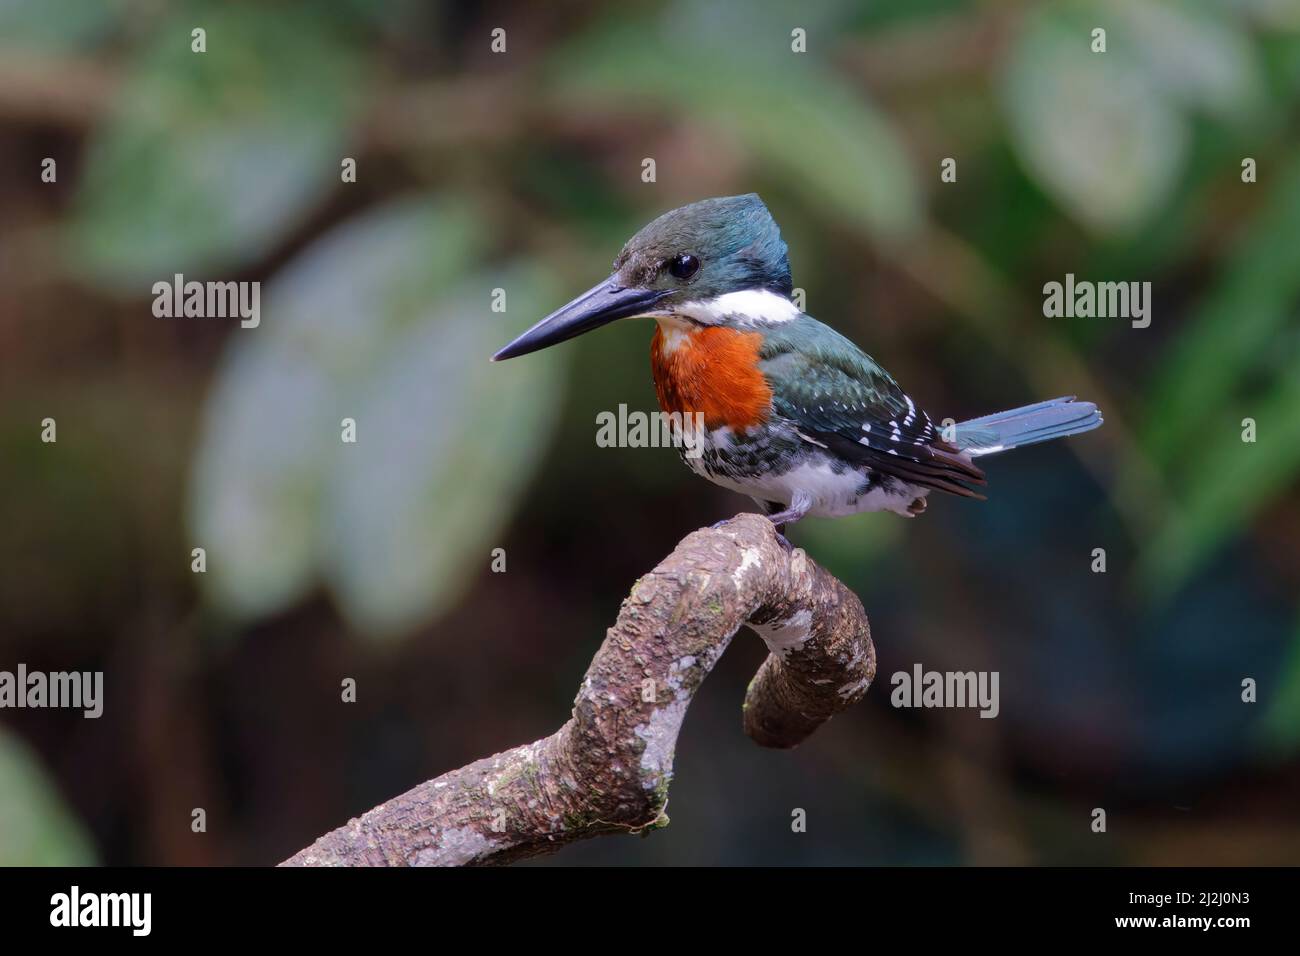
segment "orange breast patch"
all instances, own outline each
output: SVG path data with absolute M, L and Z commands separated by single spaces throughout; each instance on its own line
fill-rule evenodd
M 664 412 L 687 414 L 702 413 L 706 427 L 717 428 L 727 426 L 739 432 L 766 420 L 770 411 L 771 389 L 757 365 L 762 336 L 757 332 L 743 332 L 723 327 L 665 332 L 661 325 L 656 331 L 651 346 L 652 371 L 659 403 Z

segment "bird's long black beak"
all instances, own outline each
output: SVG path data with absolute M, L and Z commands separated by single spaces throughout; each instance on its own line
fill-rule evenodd
M 618 319 L 642 314 L 667 294 L 668 290 L 623 287 L 611 276 L 543 319 L 496 353 L 491 360 L 498 361 L 515 357 L 542 349 L 585 333 Z

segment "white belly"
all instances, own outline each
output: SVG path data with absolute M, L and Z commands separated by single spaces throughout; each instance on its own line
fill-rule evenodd
M 911 517 L 909 506 L 919 497 L 924 497 L 928 489 L 897 482 L 861 493 L 869 473 L 862 468 L 844 467 L 837 474 L 828 457 L 819 452 L 786 469 L 757 474 L 739 474 L 711 469 L 702 458 L 683 458 L 691 469 L 719 486 L 765 501 L 778 502 L 788 507 L 799 492 L 811 498 L 813 504 L 808 514 L 814 517 L 840 517 L 863 512 L 888 511 Z M 724 447 L 731 441 L 726 429 L 711 433 L 708 440 L 714 447 Z

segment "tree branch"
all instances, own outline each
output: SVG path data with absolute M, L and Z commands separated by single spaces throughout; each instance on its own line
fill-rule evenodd
M 750 684 L 744 706 L 744 730 L 760 745 L 785 749 L 797 745 L 834 714 L 862 697 L 875 674 L 875 656 L 865 612 L 855 594 L 797 550 L 787 553 L 765 517 L 744 513 L 717 528 L 694 531 L 659 565 L 636 583 L 586 673 L 570 720 L 548 738 L 483 759 L 418 786 L 324 836 L 281 865 L 492 865 L 551 852 L 567 843 L 597 835 L 664 827 L 675 743 L 691 699 L 740 626 L 747 623 L 763 638 L 771 652 Z

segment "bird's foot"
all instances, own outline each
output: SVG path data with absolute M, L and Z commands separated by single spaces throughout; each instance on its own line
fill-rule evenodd
M 787 554 L 793 553 L 794 547 L 785 535 L 786 523 L 772 523 L 778 540 Z M 717 521 L 710 526 L 710 530 L 717 530 L 732 520 L 732 518 L 728 518 Z
M 809 497 L 802 495 L 797 495 L 789 507 L 780 511 L 770 511 L 767 516 L 777 530 L 778 536 L 783 533 L 786 525 L 795 523 L 807 515 L 812 505 L 812 501 Z
M 778 541 L 787 554 L 793 553 L 794 547 L 788 539 L 785 534 L 788 524 L 786 521 L 776 521 L 772 521 L 774 531 Z M 768 515 L 769 520 L 772 520 L 774 516 Z

